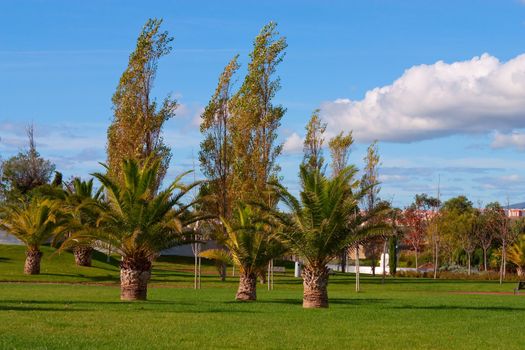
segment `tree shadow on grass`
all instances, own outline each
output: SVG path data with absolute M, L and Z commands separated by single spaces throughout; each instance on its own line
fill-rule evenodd
M 117 276 L 111 274 L 95 276 L 91 276 L 81 273 L 41 273 L 40 276 L 46 276 L 65 277 L 82 278 L 94 282 L 118 282 L 120 278 Z M 69 282 L 67 280 L 63 281 L 47 281 L 51 283 L 55 282 L 58 283 L 73 284 L 77 284 L 82 285 L 82 281 L 74 282 Z M 37 283 L 42 282 L 47 282 L 45 281 L 34 281 L 28 280 L 23 282 L 29 282 L 29 283 L 33 282 Z
M 329 303 L 331 304 L 346 305 L 357 305 L 378 304 L 384 304 L 389 302 L 393 299 L 379 298 L 329 298 Z
M 0 303 L 0 311 L 45 311 L 60 312 L 83 311 L 89 311 L 86 309 L 73 308 L 65 307 L 38 307 L 32 306 L 10 305 L 1 305 Z
M 387 303 L 390 299 L 371 298 L 367 299 L 361 298 L 362 299 L 342 298 L 329 298 L 329 304 L 342 305 L 361 305 L 381 303 Z M 268 299 L 258 300 L 252 303 L 263 304 L 275 304 L 298 305 L 302 305 L 302 298 L 277 298 L 275 299 Z M 235 301 L 227 301 L 224 303 L 231 304 L 243 304 L 243 302 Z M 250 304 L 253 302 L 245 302 L 245 304 Z
M 486 311 L 518 311 L 525 312 L 525 308 L 512 307 L 502 306 L 478 306 L 480 307 L 472 306 L 450 305 L 419 306 L 409 305 L 405 305 L 401 306 L 389 307 L 392 309 L 400 309 L 423 310 L 463 310 Z
M 233 308 L 226 306 L 221 307 L 219 302 L 207 308 L 199 307 L 199 303 L 192 303 L 176 301 L 153 300 L 149 301 L 78 301 L 63 300 L 65 301 L 37 300 L 5 300 L 0 303 L 0 311 L 54 311 L 58 312 L 69 311 L 88 311 L 105 312 L 109 311 L 120 312 L 129 312 L 152 311 L 159 313 L 177 313 L 200 314 L 227 313 L 231 314 L 240 313 L 261 313 L 261 311 L 251 309 Z M 136 306 L 133 308 L 129 308 L 130 305 Z M 159 308 L 160 305 L 164 307 Z

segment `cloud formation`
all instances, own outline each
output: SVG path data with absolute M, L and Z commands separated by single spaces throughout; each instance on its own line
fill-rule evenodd
M 516 148 L 521 151 L 525 150 L 525 134 L 520 132 L 514 132 L 506 134 L 500 132 L 496 132 L 493 139 L 491 146 L 493 148 L 505 148 L 512 147 Z
M 303 138 L 302 138 L 295 132 L 286 138 L 286 139 L 283 146 L 283 151 L 286 153 L 291 154 L 298 153 L 302 152 L 303 148 Z
M 430 65 L 417 65 L 407 70 L 390 85 L 375 88 L 367 92 L 362 100 L 339 99 L 321 104 L 321 115 L 328 124 L 329 131 L 335 133 L 342 129 L 353 130 L 353 135 L 358 141 L 369 142 L 373 140 L 396 142 L 410 142 L 456 134 L 488 133 L 498 129 L 500 141 L 495 140 L 496 147 L 505 143 L 505 135 L 517 128 L 525 128 L 525 55 L 520 55 L 506 62 L 501 62 L 495 57 L 485 53 L 470 60 L 451 63 L 440 61 Z

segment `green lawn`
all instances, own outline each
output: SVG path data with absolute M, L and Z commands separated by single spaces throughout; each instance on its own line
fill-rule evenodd
M 355 294 L 352 276 L 331 276 L 329 288 L 330 304 L 329 310 L 303 310 L 301 306 L 302 289 L 300 281 L 288 274 L 277 278 L 274 291 L 269 292 L 262 285 L 258 291 L 258 301 L 253 303 L 234 303 L 236 281 L 232 277 L 225 283 L 219 282 L 212 265 L 205 265 L 201 291 L 192 290 L 192 261 L 181 259 L 168 259 L 155 264 L 148 302 L 119 302 L 118 273 L 115 260 L 107 264 L 104 256 L 99 256 L 94 268 L 79 268 L 74 266 L 72 256 L 68 253 L 51 257 L 52 249 L 46 249 L 41 276 L 25 276 L 21 273 L 24 259 L 22 247 L 0 246 L 0 349 L 107 348 L 138 349 L 169 348 L 311 349 L 523 349 L 525 342 L 525 296 L 460 294 L 451 292 L 512 291 L 513 283 L 477 282 L 418 279 L 387 279 L 386 285 L 381 285 L 379 277 L 362 279 L 362 292 Z

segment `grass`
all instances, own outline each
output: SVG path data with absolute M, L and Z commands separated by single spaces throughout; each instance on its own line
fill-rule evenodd
M 355 293 L 353 276 L 339 275 L 331 277 L 329 286 L 330 306 L 329 310 L 303 310 L 301 306 L 302 290 L 300 281 L 289 274 L 277 276 L 274 292 L 259 286 L 258 301 L 253 303 L 238 303 L 233 300 L 238 281 L 230 277 L 226 283 L 219 282 L 212 265 L 205 264 L 201 290 L 192 290 L 192 263 L 185 259 L 163 259 L 155 264 L 148 302 L 119 302 L 117 261 L 106 263 L 104 255 L 98 256 L 93 268 L 75 268 L 71 254 L 51 257 L 52 249 L 46 248 L 41 276 L 25 276 L 21 273 L 23 268 L 23 247 L 0 246 L 0 349 L 102 348 L 121 349 L 139 348 L 222 349 L 337 349 L 341 348 L 358 349 L 521 349 L 525 343 L 522 320 L 525 315 L 525 298 L 521 296 L 464 294 L 451 292 L 510 292 L 515 285 L 510 283 L 500 285 L 494 282 L 438 280 L 400 278 L 387 280 L 383 286 L 379 278 L 362 278 L 362 292 Z

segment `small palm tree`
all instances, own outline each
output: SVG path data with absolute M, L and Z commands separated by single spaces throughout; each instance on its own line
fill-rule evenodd
M 256 300 L 256 292 L 257 276 L 263 274 L 270 261 L 280 255 L 284 252 L 283 246 L 277 239 L 275 227 L 268 220 L 264 220 L 261 216 L 261 212 L 249 206 L 244 205 L 240 205 L 233 216 L 232 222 L 222 219 L 223 224 L 226 228 L 227 238 L 224 242 L 230 253 L 234 264 L 238 266 L 240 278 L 236 299 L 242 301 Z
M 165 190 L 155 193 L 156 177 L 159 167 L 159 161 L 147 161 L 142 168 L 135 160 L 125 160 L 123 166 L 124 183 L 120 183 L 107 175 L 100 173 L 92 174 L 103 184 L 107 198 L 107 205 L 100 206 L 100 215 L 97 225 L 97 230 L 87 232 L 81 231 L 73 233 L 64 243 L 61 247 L 67 247 L 83 241 L 95 242 L 103 247 L 112 246 L 122 257 L 120 265 L 121 293 L 121 300 L 145 300 L 147 296 L 147 284 L 151 275 L 152 261 L 157 257 L 161 250 L 183 243 L 186 233 L 189 233 L 189 225 L 201 219 L 194 213 L 190 213 L 189 208 L 195 203 L 182 204 L 181 200 L 197 183 L 186 186 L 182 185 L 181 181 L 185 173 L 176 178 Z
M 210 249 L 203 251 L 199 254 L 200 257 L 214 261 L 218 273 L 221 277 L 221 281 L 225 282 L 226 278 L 226 268 L 227 264 L 232 264 L 232 259 L 231 254 L 227 250 L 219 248 Z
M 33 196 L 24 201 L 9 204 L 2 208 L 0 214 L 0 228 L 13 235 L 26 245 L 26 259 L 24 269 L 24 274 L 39 274 L 42 254 L 39 247 L 53 237 L 62 233 L 66 228 L 68 221 L 60 206 L 59 202 L 37 196 Z
M 85 231 L 92 230 L 96 230 L 97 222 L 100 212 L 99 208 L 102 203 L 102 186 L 98 191 L 94 192 L 93 179 L 87 181 L 83 181 L 76 177 L 67 188 L 63 197 L 63 206 L 70 215 L 70 226 L 71 230 L 80 230 Z M 73 247 L 73 251 L 76 265 L 88 267 L 91 266 L 93 248 L 92 246 L 93 242 L 87 241 L 77 241 L 78 244 Z
M 517 241 L 508 248 L 507 257 L 509 261 L 515 265 L 517 269 L 517 273 L 520 277 L 524 275 L 525 265 L 525 235 L 523 234 L 518 237 Z
M 368 188 L 359 188 L 359 181 L 355 180 L 357 170 L 353 167 L 347 167 L 332 178 L 328 178 L 318 169 L 310 169 L 301 165 L 300 172 L 300 177 L 302 188 L 299 201 L 281 186 L 276 185 L 282 201 L 290 209 L 290 213 L 281 213 L 273 209 L 272 214 L 284 225 L 280 235 L 281 239 L 295 254 L 303 257 L 305 264 L 302 274 L 304 291 L 303 296 L 303 307 L 308 308 L 328 307 L 328 295 L 327 290 L 329 269 L 327 265 L 343 248 L 379 232 L 383 225 L 371 223 L 371 219 L 384 212 L 384 208 L 378 207 L 366 213 L 359 210 L 358 204 L 365 195 Z

